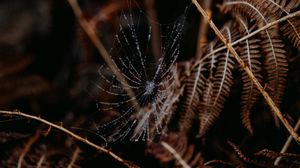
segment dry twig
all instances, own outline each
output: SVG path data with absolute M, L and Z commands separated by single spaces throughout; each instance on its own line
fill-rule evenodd
M 67 168 L 72 168 L 75 164 L 76 160 L 77 160 L 80 153 L 80 148 L 78 147 L 77 146 L 72 156 L 72 158 Z
M 36 168 L 41 168 L 44 161 L 46 157 L 46 154 L 42 155 L 37 164 Z
M 103 45 L 103 44 L 99 38 L 98 37 L 95 31 L 86 19 L 85 19 L 78 3 L 77 0 L 68 0 L 69 3 L 79 23 L 94 45 L 102 57 L 114 74 L 115 74 L 119 81 L 123 81 L 120 83 L 125 87 L 123 87 L 131 98 L 132 103 L 137 112 L 140 109 L 139 104 L 135 98 L 135 95 L 131 88 L 126 86 L 130 86 L 129 85 L 127 81 L 121 73 L 119 72 L 116 64 L 114 64 L 109 54 Z
M 55 124 L 44 119 L 39 117 L 27 114 L 17 111 L 18 112 L 8 111 L 0 111 L 1 116 L 2 115 L 17 116 L 25 117 L 27 119 L 32 119 L 36 121 L 38 121 L 51 127 L 61 131 L 77 140 L 82 142 L 94 148 L 111 156 L 112 157 L 117 161 L 125 165 L 130 168 L 137 168 L 138 166 L 128 161 L 123 159 L 109 150 L 106 149 L 97 145 L 94 143 L 74 133 L 60 125 Z
M 281 151 L 279 152 L 281 153 L 285 153 L 290 145 L 291 142 L 293 137 L 290 135 L 284 145 Z M 299 118 L 297 123 L 296 124 L 294 128 L 294 132 L 295 131 L 297 132 L 300 126 L 300 118 Z M 279 157 L 274 161 L 274 165 L 276 166 L 279 165 L 279 161 L 280 162 L 282 158 L 281 156 Z
M 202 59 L 201 58 L 203 54 L 203 50 L 207 42 L 207 38 L 208 24 L 205 19 L 202 19 L 200 23 L 199 22 L 198 38 L 196 54 L 196 60 Z M 212 13 L 211 10 L 211 0 L 206 0 L 202 3 L 204 3 L 204 8 L 208 14 L 208 15 L 210 18 Z
M 160 143 L 162 144 L 164 148 L 166 148 L 169 152 L 173 154 L 173 155 L 178 161 L 182 166 L 184 168 L 191 168 L 182 158 L 180 155 L 180 154 L 177 153 L 175 149 L 174 149 L 168 144 L 165 142 Z
M 39 139 L 40 135 L 41 134 L 37 133 L 32 137 L 30 137 L 30 138 L 26 144 L 25 145 L 24 149 L 19 158 L 17 168 L 21 168 L 22 167 L 22 163 L 26 155 L 30 149 L 33 144 Z

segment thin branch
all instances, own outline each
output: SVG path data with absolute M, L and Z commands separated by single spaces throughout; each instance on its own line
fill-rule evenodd
M 292 140 L 294 138 L 290 135 L 287 140 L 282 149 L 280 152 L 281 153 L 286 153 L 287 150 L 290 145 L 290 144 Z M 299 118 L 297 123 L 296 124 L 294 128 L 294 131 L 297 132 L 300 126 L 300 118 Z M 282 158 L 281 156 L 279 157 L 274 161 L 274 165 L 276 166 L 279 165 L 279 161 L 280 162 Z
M 15 116 L 19 116 L 24 117 L 28 119 L 32 119 L 38 121 L 51 127 L 61 131 L 66 134 L 72 137 L 77 140 L 82 142 L 96 149 L 109 155 L 118 161 L 130 168 L 137 168 L 138 166 L 130 162 L 123 159 L 109 150 L 106 149 L 97 145 L 90 141 L 72 132 L 65 128 L 61 125 L 58 125 L 50 122 L 42 118 L 35 116 L 27 114 L 17 111 L 18 112 L 6 111 L 0 111 L 0 114 L 4 115 Z
M 80 152 L 80 148 L 78 147 L 77 146 L 72 156 L 72 158 L 68 166 L 66 167 L 68 168 L 72 168 L 74 165 L 78 157 Z
M 252 37 L 260 32 L 265 30 L 277 24 L 287 20 L 295 17 L 300 16 L 300 11 L 296 11 L 296 12 L 291 13 L 277 20 L 267 24 L 264 26 L 241 38 L 231 43 L 232 47 L 233 46 L 247 39 Z M 227 46 L 223 46 L 223 47 L 218 48 L 201 58 L 201 60 L 200 60 L 195 63 L 196 65 L 202 62 L 210 56 L 214 54 L 227 48 Z M 210 19 L 210 15 L 208 13 L 208 15 Z
M 43 155 L 42 155 L 37 164 L 36 168 L 41 168 L 46 157 L 46 154 L 45 154 Z
M 196 53 L 196 60 L 200 60 L 203 55 L 204 46 L 206 45 L 207 41 L 207 36 L 208 26 L 209 26 L 205 19 L 202 19 L 200 23 L 199 22 L 198 39 Z M 210 9 L 211 5 L 211 0 L 205 0 L 203 1 L 204 5 L 204 7 L 210 18 L 212 13 Z
M 175 149 L 173 149 L 170 145 L 165 142 L 161 142 L 162 146 L 168 150 L 171 154 L 174 154 L 172 155 L 176 158 L 183 168 L 191 168 L 182 158 L 180 155 L 180 154 L 177 153 Z
M 110 18 L 111 20 L 113 16 L 117 14 L 124 5 L 125 3 L 125 1 L 111 0 L 113 1 L 108 1 L 108 3 L 104 5 L 104 6 L 99 9 L 98 8 L 98 13 L 89 20 L 89 23 L 92 29 L 96 29 L 99 25 L 100 22 L 100 27 L 102 23 L 109 22 Z
M 122 74 L 118 71 L 118 67 L 113 62 L 111 57 L 103 45 L 103 44 L 92 27 L 89 23 L 84 17 L 81 10 L 77 0 L 68 0 L 69 3 L 79 23 L 94 45 L 104 60 L 120 82 L 123 86 L 123 87 L 131 98 L 132 104 L 133 104 L 136 111 L 139 111 L 140 107 L 139 108 L 139 104 L 135 98 L 135 95 L 131 88 L 127 87 L 129 85 L 127 81 Z
M 40 133 L 36 133 L 33 137 L 30 137 L 30 139 L 28 141 L 25 145 L 23 150 L 18 160 L 18 163 L 17 168 L 21 168 L 22 167 L 22 163 L 26 155 L 30 149 L 33 144 L 37 141 L 40 136 Z
M 270 107 L 271 109 L 276 115 L 284 125 L 289 132 L 296 141 L 300 142 L 300 138 L 298 134 L 295 132 L 293 128 L 286 119 L 285 119 L 280 111 L 272 99 L 269 95 L 264 89 L 252 72 L 246 65 L 242 59 L 239 56 L 231 44 L 220 31 L 213 22 L 212 20 L 206 12 L 197 1 L 198 0 L 192 0 L 192 1 L 195 5 L 200 13 L 203 15 L 204 19 L 208 22 L 210 26 L 214 31 L 215 33 L 219 38 L 225 45 L 239 64 L 242 69 L 246 72 L 249 77 L 263 96 L 267 103 Z

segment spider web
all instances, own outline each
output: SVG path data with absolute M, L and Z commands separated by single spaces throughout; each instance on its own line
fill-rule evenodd
M 120 114 L 114 119 L 97 127 L 97 133 L 106 138 L 108 143 L 112 142 L 121 141 L 129 137 L 130 141 L 147 140 L 152 140 L 158 135 L 166 131 L 166 125 L 172 114 L 172 106 L 179 97 L 175 95 L 177 74 L 176 61 L 180 53 L 180 44 L 188 7 L 176 20 L 168 24 L 160 24 L 146 14 L 140 7 L 133 9 L 133 3 L 138 3 L 134 1 L 127 1 L 128 10 L 122 10 L 119 20 L 119 31 L 115 36 L 113 46 L 110 50 L 110 56 L 117 69 L 126 81 L 122 81 L 116 77 L 108 67 L 104 65 L 98 69 L 100 83 L 96 84 L 97 88 L 103 93 L 103 99 L 98 100 L 98 106 L 100 112 L 106 111 Z M 155 59 L 153 51 L 153 25 L 158 27 L 160 32 L 159 45 L 160 54 L 158 59 Z M 126 90 L 131 89 L 135 95 L 134 97 L 129 97 Z M 132 104 L 133 100 L 139 104 Z

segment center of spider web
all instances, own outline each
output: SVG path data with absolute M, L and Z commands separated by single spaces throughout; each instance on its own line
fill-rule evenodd
M 149 95 L 153 93 L 155 87 L 155 83 L 152 81 L 148 81 L 146 82 L 145 93 L 143 94 L 148 95 Z

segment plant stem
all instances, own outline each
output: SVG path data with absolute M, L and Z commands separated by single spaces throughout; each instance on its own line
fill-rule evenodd
M 209 26 L 205 19 L 202 19 L 200 23 L 199 22 L 198 39 L 197 45 L 198 43 L 196 50 L 196 60 L 200 60 L 203 55 L 203 51 L 205 44 L 206 46 L 207 40 L 207 34 L 208 26 Z M 210 11 L 211 4 L 211 0 L 205 0 L 203 1 L 204 5 L 204 7 L 210 18 L 211 16 L 211 9 Z
M 44 119 L 39 117 L 27 114 L 17 111 L 18 112 L 8 111 L 0 111 L 0 114 L 5 115 L 15 116 L 19 116 L 24 117 L 28 119 L 32 119 L 38 121 L 51 127 L 61 131 L 77 140 L 82 142 L 96 149 L 109 155 L 118 161 L 130 168 L 138 168 L 138 166 L 130 162 L 123 159 L 109 150 L 106 149 L 97 145 L 90 141 L 74 133 L 60 125 L 55 124 Z
M 290 144 L 292 140 L 294 138 L 290 135 L 284 145 L 281 151 L 279 152 L 281 153 L 285 153 L 290 145 Z M 294 131 L 297 132 L 300 126 L 300 118 L 299 118 L 294 128 Z M 281 156 L 279 157 L 274 161 L 274 165 L 276 166 L 278 165 L 282 158 Z
M 173 149 L 170 145 L 165 142 L 161 142 L 162 146 L 168 150 L 171 154 L 174 154 L 172 155 L 176 158 L 183 168 L 191 168 L 182 158 L 180 155 L 180 154 L 177 153 L 175 149 Z
M 78 0 L 68 0 L 69 3 L 79 23 L 94 45 L 106 63 L 112 71 L 123 86 L 131 100 L 134 107 L 137 112 L 141 109 L 140 108 L 139 104 L 135 98 L 135 94 L 129 86 L 128 82 L 121 73 L 118 69 L 117 65 L 113 62 L 111 57 L 103 45 L 103 44 L 96 34 L 96 33 L 92 27 L 89 23 L 83 16 L 82 12 L 77 1 Z

